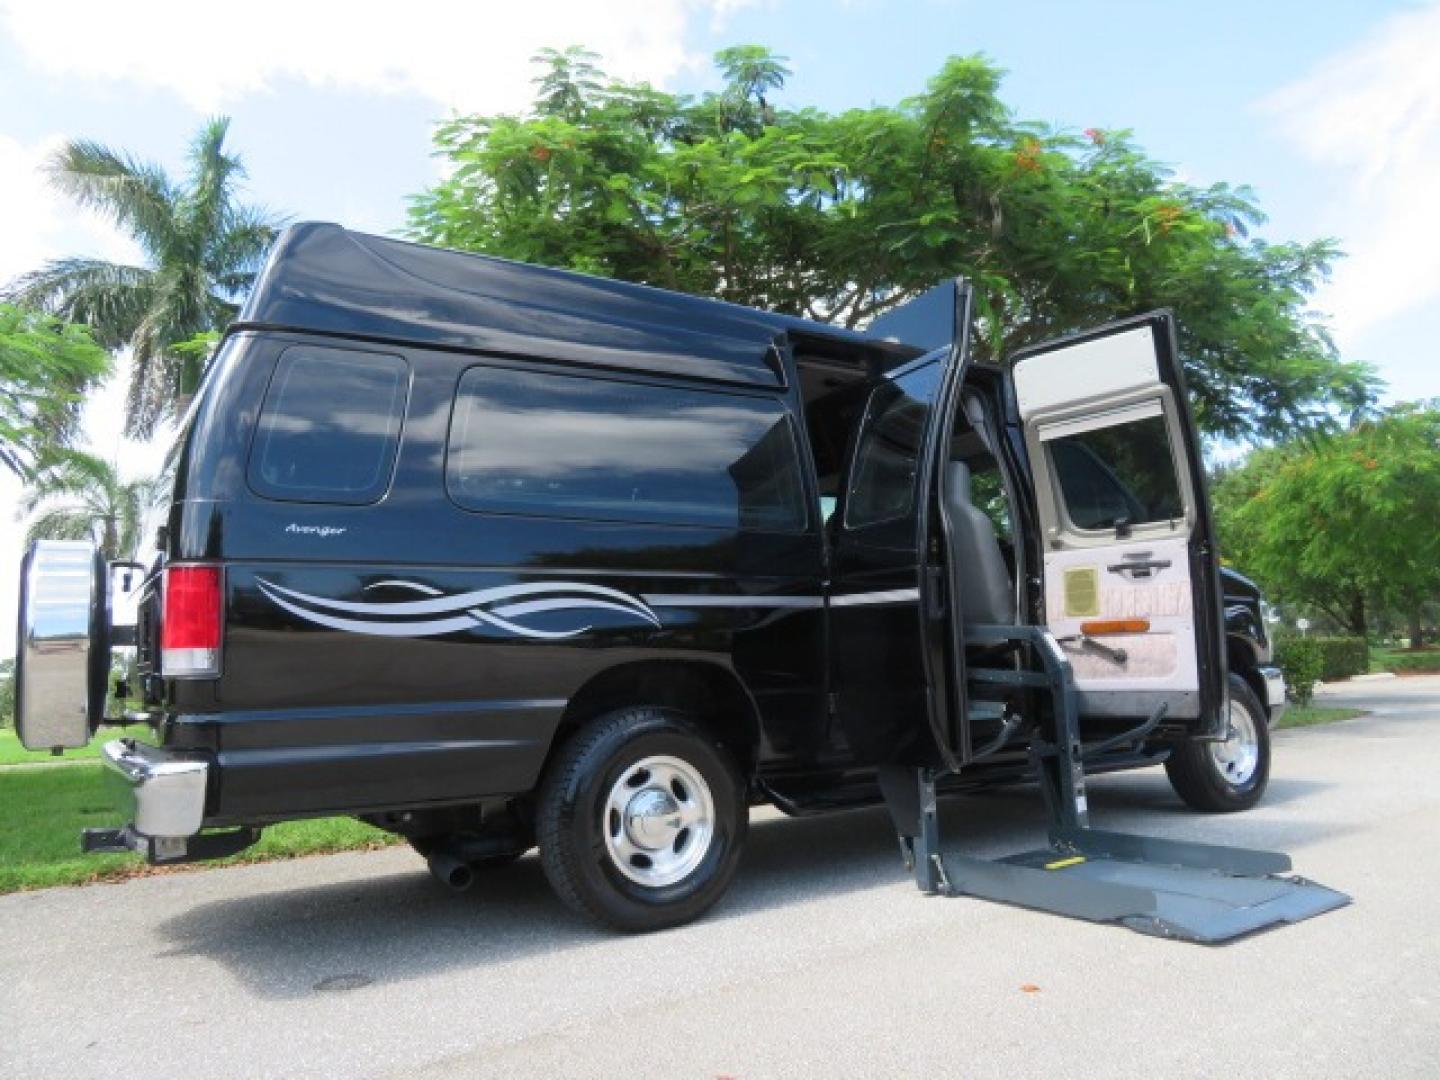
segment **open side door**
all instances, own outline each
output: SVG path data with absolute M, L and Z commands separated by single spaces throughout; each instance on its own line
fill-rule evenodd
M 969 751 L 962 649 L 958 637 L 957 600 L 943 566 L 943 509 L 939 508 L 940 464 L 953 426 L 967 355 L 972 290 L 959 279 L 953 289 L 955 334 L 949 347 L 927 355 L 875 380 L 849 452 L 843 491 L 830 525 L 831 567 L 828 605 L 832 700 L 836 723 L 857 764 L 900 762 L 960 768 Z
M 1043 567 L 1046 625 L 1071 661 L 1081 717 L 1144 718 L 1164 706 L 1166 719 L 1202 736 L 1220 735 L 1223 726 L 1226 674 L 1217 554 L 1195 427 L 1188 406 L 1170 312 L 1156 312 L 1020 351 L 1014 358 L 1013 382 L 1034 476 L 1037 510 L 1043 534 Z

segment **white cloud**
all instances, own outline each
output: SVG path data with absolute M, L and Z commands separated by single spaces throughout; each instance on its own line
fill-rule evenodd
M 1342 347 L 1382 322 L 1440 296 L 1440 93 L 1440 65 L 1435 54 L 1440 38 L 1440 4 L 1432 4 L 1388 17 L 1362 42 L 1325 60 L 1304 77 L 1260 103 L 1312 163 L 1337 170 L 1343 180 L 1326 224 L 1340 237 L 1349 256 L 1338 265 L 1333 280 L 1319 298 L 1319 306 L 1331 312 Z
M 120 262 L 131 262 L 141 257 L 134 244 L 98 215 L 77 210 L 71 202 L 51 189 L 41 167 L 64 139 L 57 134 L 27 145 L 0 132 L 0 256 L 0 287 L 20 274 L 36 268 L 63 253 L 85 254 Z
M 280 79 L 296 79 L 323 86 L 420 95 L 447 107 L 494 112 L 521 110 L 532 97 L 530 57 L 540 49 L 580 43 L 604 56 L 610 74 L 662 84 L 698 59 L 685 48 L 686 27 L 693 12 L 723 18 L 750 0 L 634 0 L 620 5 L 574 0 L 511 4 L 433 0 L 356 0 L 344 5 L 283 0 L 252 0 L 239 11 L 222 15 L 216 7 L 187 0 L 132 0 L 128 3 L 92 3 L 81 0 L 0 0 L 10 35 L 32 64 L 50 74 L 69 78 L 116 80 L 173 91 L 199 110 L 212 112 L 243 96 L 273 88 Z

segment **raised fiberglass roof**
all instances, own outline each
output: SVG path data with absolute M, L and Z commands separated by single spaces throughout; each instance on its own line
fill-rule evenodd
M 921 353 L 921 349 L 815 322 L 630 283 L 371 236 L 323 222 L 292 225 L 278 239 L 233 329 L 271 328 L 403 342 L 667 373 L 741 384 L 776 386 L 785 382 L 777 350 L 858 352 L 883 369 Z

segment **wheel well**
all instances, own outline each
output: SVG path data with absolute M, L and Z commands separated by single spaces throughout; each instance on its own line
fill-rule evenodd
M 1241 636 L 1229 635 L 1227 639 L 1227 662 L 1230 673 L 1240 676 L 1252 690 L 1262 707 L 1268 713 L 1269 708 L 1266 687 L 1258 668 L 1253 645 Z
M 648 661 L 620 664 L 591 678 L 570 698 L 552 744 L 551 754 L 590 719 L 621 707 L 644 704 L 672 708 L 687 714 L 723 744 L 747 779 L 754 775 L 759 755 L 760 729 L 758 710 L 753 700 L 733 672 L 716 664 L 696 661 Z

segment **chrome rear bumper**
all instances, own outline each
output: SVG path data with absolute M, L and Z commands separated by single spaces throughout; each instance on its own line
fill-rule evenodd
M 107 741 L 100 754 L 112 787 L 116 789 L 130 822 L 121 830 L 98 830 L 86 834 L 85 849 L 94 851 L 128 849 L 142 852 L 154 861 L 170 861 L 186 857 L 188 838 L 199 833 L 203 823 L 209 768 L 208 761 L 182 757 L 163 749 L 129 739 Z

